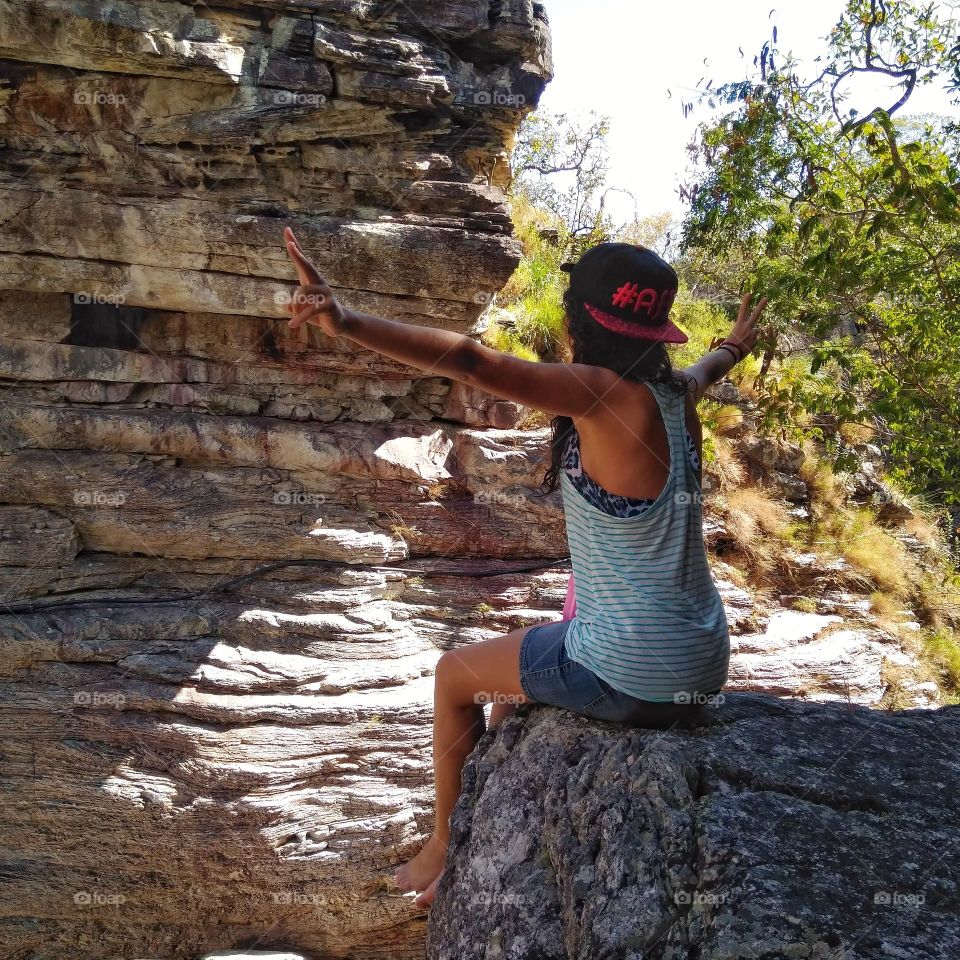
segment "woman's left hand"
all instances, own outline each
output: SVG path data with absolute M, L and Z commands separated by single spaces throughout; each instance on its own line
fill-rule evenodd
M 766 297 L 762 298 L 751 313 L 752 294 L 746 293 L 742 296 L 740 309 L 737 321 L 730 335 L 726 336 L 725 341 L 740 348 L 744 356 L 748 355 L 754 348 L 759 337 L 757 323 L 769 301 Z
M 300 283 L 286 309 L 294 315 L 288 322 L 291 329 L 298 329 L 303 323 L 312 323 L 320 327 L 330 336 L 337 336 L 344 331 L 346 320 L 346 311 L 336 299 L 330 287 L 303 252 L 291 228 L 286 227 L 284 231 L 287 250 L 296 267 Z

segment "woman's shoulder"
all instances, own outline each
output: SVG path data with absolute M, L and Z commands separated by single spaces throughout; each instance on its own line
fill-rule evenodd
M 616 383 L 585 417 L 574 418 L 574 427 L 582 433 L 597 428 L 602 431 L 607 428 L 618 434 L 625 426 L 635 431 L 644 431 L 662 422 L 665 412 L 682 408 L 689 394 L 682 392 L 683 382 L 672 384 L 659 380 L 619 377 Z

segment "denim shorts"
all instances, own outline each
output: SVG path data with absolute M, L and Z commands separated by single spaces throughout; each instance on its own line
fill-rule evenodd
M 524 636 L 520 648 L 520 681 L 525 694 L 530 701 L 561 707 L 594 719 L 633 725 L 666 728 L 678 723 L 684 725 L 704 719 L 704 710 L 699 705 L 652 702 L 636 698 L 616 689 L 588 668 L 568 656 L 565 646 L 565 636 L 572 620 L 563 620 L 531 627 Z

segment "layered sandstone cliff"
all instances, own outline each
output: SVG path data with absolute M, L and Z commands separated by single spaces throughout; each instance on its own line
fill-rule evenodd
M 527 471 L 536 440 L 482 430 L 515 426 L 518 408 L 323 336 L 315 327 L 290 333 L 282 306 L 295 278 L 280 236 L 289 224 L 352 308 L 467 332 L 519 260 L 503 195 L 511 137 L 551 73 L 544 11 L 531 2 L 114 2 L 0 1 L 0 170 L 4 229 L 0 235 L 0 525 L 2 681 L 3 956 L 194 956 L 213 949 L 287 943 L 321 956 L 415 956 L 422 948 L 423 918 L 383 880 L 428 829 L 431 671 L 442 649 L 519 621 L 521 607 L 549 608 L 563 591 L 561 581 L 433 579 L 403 571 L 439 565 L 436 557 L 547 558 L 562 556 L 562 522 L 555 507 L 517 498 L 493 507 L 475 492 L 508 490 Z M 269 561 L 330 561 L 278 569 L 224 591 L 212 589 Z M 495 617 L 475 612 L 493 594 L 500 597 Z

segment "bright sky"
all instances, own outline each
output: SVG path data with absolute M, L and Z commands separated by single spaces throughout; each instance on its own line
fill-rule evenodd
M 585 115 L 592 109 L 611 118 L 609 185 L 629 189 L 637 198 L 639 216 L 669 210 L 679 217 L 684 210 L 676 190 L 687 164 L 686 146 L 706 112 L 697 110 L 684 121 L 680 101 L 692 99 L 697 82 L 706 75 L 718 83 L 743 78 L 776 23 L 779 49 L 810 61 L 825 50 L 825 38 L 845 7 L 844 0 L 792 0 L 774 5 L 772 0 L 735 0 L 734 4 L 705 0 L 669 0 L 665 3 L 612 0 L 545 0 L 552 31 L 556 75 L 541 100 L 541 109 Z M 928 111 L 947 112 L 950 104 L 943 91 L 930 86 L 917 89 L 902 114 Z M 619 193 L 607 199 L 617 219 L 632 219 L 634 203 Z M 893 104 L 900 94 L 880 98 L 879 103 Z M 860 92 L 874 101 L 875 89 Z M 878 103 L 867 104 L 865 113 Z

